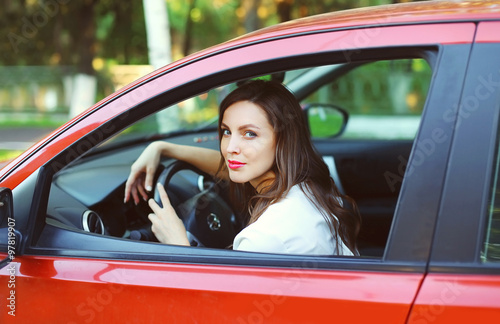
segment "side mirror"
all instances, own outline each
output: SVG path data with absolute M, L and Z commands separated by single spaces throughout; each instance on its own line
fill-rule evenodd
M 6 242 L 7 257 L 0 261 L 0 269 L 4 267 L 16 257 L 16 253 L 18 249 L 21 239 L 20 233 L 16 230 L 14 217 L 13 210 L 13 199 L 11 190 L 8 188 L 0 188 L 0 244 Z
M 312 138 L 330 138 L 340 136 L 344 131 L 346 127 L 349 115 L 344 109 L 334 105 L 313 103 L 314 104 L 307 104 L 304 108 L 308 125 L 310 132 Z

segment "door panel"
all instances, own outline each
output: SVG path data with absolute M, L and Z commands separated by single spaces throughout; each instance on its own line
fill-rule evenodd
M 453 119 L 455 131 L 445 183 L 441 207 L 436 228 L 428 274 L 425 279 L 416 299 L 410 318 L 409 323 L 497 323 L 500 316 L 500 265 L 497 259 L 486 254 L 487 230 L 498 231 L 497 223 L 490 222 L 497 216 L 498 204 L 498 160 L 500 108 L 500 60 L 498 54 L 500 47 L 500 38 L 497 31 L 500 26 L 498 22 L 479 23 L 476 39 L 479 43 L 474 44 L 472 51 L 463 93 L 459 102 L 453 108 L 457 117 Z
M 428 274 L 425 279 L 408 322 L 410 324 L 437 323 L 497 323 L 500 316 L 500 276 L 496 275 L 482 275 Z
M 66 258 L 31 257 L 16 257 L 16 320 L 25 323 L 85 323 L 109 321 L 115 323 L 173 321 L 183 323 L 198 323 L 200 319 L 208 323 L 317 323 L 330 319 L 341 322 L 368 323 L 376 319 L 384 319 L 384 323 L 403 323 L 409 310 L 409 306 L 420 283 L 422 274 L 408 274 L 297 269 L 272 269 L 249 267 L 192 265 L 92 260 L 78 260 Z M 6 287 L 6 268 L 0 270 L 1 275 L 0 285 Z M 3 311 L 0 318 L 2 323 L 8 322 L 9 316 Z

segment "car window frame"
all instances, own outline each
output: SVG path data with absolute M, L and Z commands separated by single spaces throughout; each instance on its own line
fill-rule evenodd
M 492 180 L 495 170 L 497 146 L 497 139 L 500 134 L 500 92 L 496 93 L 483 100 L 477 100 L 480 104 L 480 110 L 466 110 L 465 101 L 477 97 L 481 76 L 488 76 L 494 71 L 500 71 L 500 61 L 494 54 L 500 50 L 500 43 L 475 43 L 472 50 L 470 63 L 463 93 L 458 104 L 459 109 L 455 109 L 458 113 L 454 121 L 455 134 L 446 179 L 446 184 L 443 191 L 443 200 L 436 229 L 435 238 L 429 270 L 436 273 L 485 274 L 500 274 L 500 262 L 481 262 L 481 253 L 483 248 L 490 205 L 491 189 Z M 468 177 L 473 169 L 473 177 Z M 468 202 L 465 204 L 457 204 L 457 202 Z M 464 183 L 468 184 L 464 191 Z M 478 141 L 484 145 L 477 145 Z M 473 157 L 472 161 L 466 157 Z

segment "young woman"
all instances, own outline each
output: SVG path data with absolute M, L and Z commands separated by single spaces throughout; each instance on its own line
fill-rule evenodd
M 250 216 L 248 224 L 234 239 L 233 249 L 258 252 L 329 255 L 357 255 L 356 237 L 360 227 L 360 217 L 354 201 L 339 192 L 329 174 L 329 169 L 312 145 L 301 107 L 293 95 L 282 84 L 272 81 L 257 80 L 246 83 L 229 94 L 220 105 L 219 122 L 220 152 L 212 150 L 161 142 L 155 142 L 148 146 L 131 168 L 131 173 L 126 183 L 125 202 L 132 197 L 137 204 L 141 197 L 147 199 L 147 192 L 152 190 L 152 178 L 162 155 L 185 161 L 218 178 L 229 179 L 236 197 L 244 197 Z M 153 199 L 148 202 L 154 213 L 149 215 L 153 232 L 161 243 L 189 245 L 184 226 L 169 202 L 168 196 L 160 184 L 158 188 L 164 208 L 160 208 Z

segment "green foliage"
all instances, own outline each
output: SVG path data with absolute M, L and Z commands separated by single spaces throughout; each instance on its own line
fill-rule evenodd
M 21 154 L 22 152 L 23 151 L 13 150 L 6 150 L 0 149 L 0 162 L 8 161 L 15 158 Z
M 147 41 L 145 25 L 145 21 L 142 1 L 123 1 L 121 2 L 109 0 L 110 1 L 100 1 L 96 8 L 96 16 L 97 24 L 96 37 L 98 41 L 98 47 L 97 56 L 107 59 L 111 59 L 120 64 L 147 64 L 148 60 Z
M 32 118 L 19 120 L 19 119 L 14 120 L 12 119 L 4 120 L 0 120 L 0 128 L 22 128 L 26 127 L 49 128 L 56 128 L 62 125 L 65 122 L 59 121 L 54 119 L 49 116 L 45 116 L 38 118 Z
M 120 64 L 148 64 L 147 44 L 144 15 L 142 1 L 91 0 L 81 1 L 36 0 L 26 1 L 4 1 L 0 15 L 0 37 L 6 41 L 0 42 L 0 65 L 78 65 L 89 53 L 81 54 L 86 50 L 96 57 L 113 60 Z M 272 0 L 248 1 L 256 5 L 250 8 L 240 0 L 168 0 L 167 4 L 174 51 L 182 54 L 182 48 L 188 43 L 190 53 L 230 39 L 249 31 L 244 28 L 246 19 L 253 15 L 260 21 L 258 25 L 264 27 L 278 23 L 277 2 Z M 332 11 L 395 2 L 390 0 L 303 0 L 288 4 L 291 19 Z
M 188 1 L 182 0 L 167 1 L 170 26 L 174 50 L 176 46 L 180 52 L 187 38 L 190 38 L 191 45 L 189 51 L 191 53 L 225 41 L 237 36 L 238 21 L 235 12 L 239 5 L 240 1 L 234 0 L 221 0 L 215 1 L 193 0 Z M 191 24 L 191 30 L 188 29 L 188 24 Z
M 46 1 L 3 1 L 3 9 L 0 13 L 0 37 L 6 41 L 0 43 L 0 64 L 5 65 L 78 65 L 83 59 L 85 50 L 98 57 L 107 57 L 116 58 L 125 64 L 147 64 L 147 48 L 142 1 L 116 1 L 112 0 L 68 1 L 44 0 Z M 88 39 L 90 48 L 86 47 Z
M 315 138 L 327 138 L 333 135 L 337 135 L 340 131 L 343 125 L 343 118 L 339 115 L 328 115 L 324 118 L 322 118 L 318 115 L 309 116 L 309 123 L 311 132 L 311 136 Z
M 341 78 L 323 87 L 307 98 L 307 102 L 333 103 L 347 110 L 352 114 L 390 115 L 394 113 L 405 115 L 420 115 L 423 109 L 432 74 L 430 66 L 422 59 L 402 59 L 373 62 L 351 71 Z M 404 98 L 403 102 L 394 98 Z

